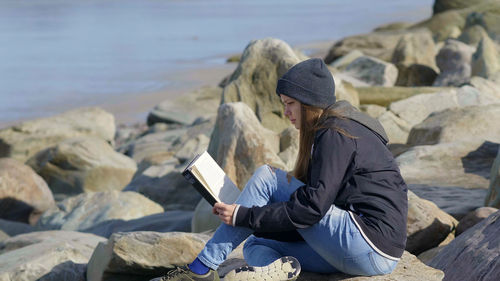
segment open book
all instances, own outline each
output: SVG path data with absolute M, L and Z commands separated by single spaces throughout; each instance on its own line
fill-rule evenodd
M 196 156 L 185 169 L 182 174 L 197 190 L 212 206 L 217 202 L 223 202 L 227 204 L 233 204 L 241 192 L 210 155 L 206 150 L 205 152 Z

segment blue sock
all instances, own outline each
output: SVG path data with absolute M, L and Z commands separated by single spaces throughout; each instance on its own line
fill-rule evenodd
M 202 275 L 207 274 L 210 269 L 197 258 L 192 262 L 192 263 L 188 265 L 189 269 L 193 272 L 197 274 Z

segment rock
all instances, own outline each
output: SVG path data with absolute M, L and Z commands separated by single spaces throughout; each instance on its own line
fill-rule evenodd
M 438 93 L 430 94 L 421 94 L 413 96 L 409 98 L 391 103 L 389 109 L 399 117 L 407 122 L 412 126 L 415 126 L 423 121 L 433 113 L 442 111 L 446 109 L 476 105 L 484 105 L 500 103 L 500 98 L 497 97 L 487 92 L 483 93 L 476 89 L 470 86 L 464 86 L 456 90 L 449 90 Z
M 186 142 L 183 146 L 175 155 L 175 157 L 179 159 L 180 162 L 183 162 L 188 161 L 192 159 L 197 155 L 203 153 L 207 148 L 210 140 L 206 135 L 202 134 L 201 134 L 191 139 Z
M 482 38 L 488 36 L 487 32 L 485 30 L 481 25 L 477 24 L 471 26 L 464 29 L 462 33 L 457 39 L 460 41 L 465 43 L 465 44 L 477 47 Z
M 456 38 L 461 35 L 461 31 L 465 25 L 465 15 L 464 15 L 458 11 L 453 10 L 437 14 L 428 19 L 418 23 L 412 26 L 411 29 L 415 28 L 416 29 L 427 28 L 432 32 L 434 41 L 439 42 L 443 41 L 449 38 Z
M 168 161 L 163 164 L 152 166 L 147 169 L 140 175 L 135 177 L 130 184 L 125 187 L 123 191 L 134 191 L 139 193 L 162 206 L 166 210 L 193 210 L 202 196 L 197 192 L 196 193 L 190 183 L 183 177 L 181 173 L 174 165 L 177 161 L 173 163 Z
M 6 129 L 0 130 L 0 157 L 9 157 L 17 159 L 23 162 L 38 152 L 67 139 L 85 136 L 92 136 L 100 138 L 111 143 L 115 134 L 115 127 L 114 118 L 110 113 L 98 108 L 82 108 L 66 112 L 57 116 L 29 121 L 23 123 Z
M 191 222 L 191 231 L 195 233 L 201 233 L 209 231 L 213 231 L 221 224 L 221 220 L 217 216 L 212 213 L 212 206 L 206 200 L 202 199 L 198 203 L 194 211 L 193 216 Z
M 140 161 L 138 165 L 138 168 L 132 180 L 132 181 L 136 178 L 142 175 L 144 171 L 148 169 L 149 167 L 154 166 L 166 165 L 171 167 L 171 172 L 177 166 L 181 164 L 178 159 L 174 157 L 174 153 L 170 151 L 165 151 L 167 152 L 163 152 L 147 156 Z
M 429 266 L 442 270 L 445 274 L 445 280 L 496 280 L 500 274 L 500 259 L 497 258 L 500 251 L 500 237 L 498 234 L 500 230 L 500 210 L 493 214 L 464 233 L 463 233 L 441 250 L 439 254 L 429 262 Z
M 445 211 L 457 218 L 462 217 L 469 212 L 484 205 L 484 200 L 489 180 L 489 172 L 498 150 L 499 145 L 495 143 L 479 141 L 472 142 L 460 142 L 432 145 L 416 146 L 401 154 L 396 159 L 403 177 L 412 190 L 419 196 L 432 201 Z
M 459 221 L 458 225 L 455 232 L 456 236 L 457 236 L 464 232 L 478 223 L 483 220 L 490 216 L 492 214 L 498 211 L 498 209 L 497 208 L 487 207 L 481 207 L 468 214 L 463 218 Z
M 491 164 L 491 169 L 490 182 L 487 195 L 485 201 L 485 205 L 491 207 L 500 208 L 500 150 L 499 150 L 497 155 L 492 165 Z
M 141 162 L 144 158 L 149 157 L 160 154 L 168 153 L 172 153 L 173 149 L 173 143 L 177 141 L 179 137 L 187 133 L 188 128 L 181 128 L 177 129 L 174 129 L 163 132 L 151 133 L 143 136 L 130 143 L 124 148 L 122 150 L 123 153 L 127 155 L 133 159 L 137 162 Z
M 383 61 L 376 58 L 365 56 L 363 56 L 356 59 L 346 67 L 345 72 L 350 75 L 373 86 L 394 86 L 398 75 L 398 71 L 396 67 L 392 64 Z
M 411 125 L 404 120 L 398 117 L 391 111 L 387 111 L 376 119 L 382 124 L 386 132 L 390 143 L 399 143 L 406 144 L 408 136 L 411 129 Z
M 127 192 L 109 191 L 105 192 L 86 193 L 73 197 L 67 199 L 62 202 L 58 203 L 58 209 L 51 209 L 43 214 L 37 224 L 38 229 L 84 230 L 104 221 L 115 219 L 129 220 L 138 218 L 149 215 L 163 212 L 163 208 L 159 205 L 139 194 L 135 192 Z
M 21 234 L 32 232 L 36 231 L 36 229 L 32 226 L 28 224 L 24 223 L 11 221 L 0 219 L 0 231 L 4 233 L 9 236 L 15 236 Z
M 284 114 L 283 106 L 279 97 L 275 94 L 277 81 L 286 71 L 294 65 L 302 61 L 287 43 L 277 39 L 267 38 L 262 40 L 255 40 L 250 42 L 245 49 L 240 62 L 223 91 L 221 103 L 243 102 L 249 106 L 263 126 L 277 133 L 288 127 L 290 123 Z
M 187 211 L 176 210 L 172 211 L 167 211 L 162 213 L 150 215 L 135 219 L 129 220 L 116 219 L 104 221 L 87 229 L 82 230 L 82 232 L 90 233 L 104 237 L 109 238 L 113 233 L 124 232 L 151 231 L 160 232 L 171 232 L 176 231 L 187 232 L 191 232 L 191 220 L 193 215 L 193 211 Z
M 408 212 L 407 233 L 408 237 L 406 245 L 406 250 L 413 254 L 418 255 L 424 251 L 438 246 L 455 228 L 458 223 L 458 221 L 451 216 L 439 209 L 435 204 L 430 201 L 420 198 L 411 191 L 408 191 Z
M 331 63 L 330 62 L 330 66 L 337 68 L 335 69 L 343 70 L 352 62 L 356 59 L 365 55 L 360 51 L 356 49 L 336 59 Z
M 445 90 L 449 90 L 451 88 L 439 87 L 355 87 L 359 95 L 360 104 L 375 104 L 386 107 L 391 103 L 395 101 L 401 100 L 418 94 L 429 93 L 433 93 L 440 92 Z
M 432 86 L 434 82 L 438 76 L 437 72 L 432 68 L 428 66 L 420 64 L 412 64 L 408 66 L 399 64 L 397 65 L 398 71 L 398 77 L 396 83 L 397 86 L 414 87 L 428 86 Z
M 395 159 L 398 164 L 402 175 L 406 182 L 412 184 L 435 184 L 452 187 L 459 186 L 467 188 L 478 188 L 487 189 L 489 182 L 490 170 L 497 153 L 500 144 L 478 140 L 474 141 L 447 143 L 443 143 L 435 145 L 427 145 L 415 146 Z
M 216 109 L 220 101 L 222 91 L 221 87 L 205 86 L 190 93 L 182 95 L 174 99 L 171 98 L 164 101 L 157 105 L 149 114 L 147 118 L 147 123 L 150 127 L 156 123 L 163 123 L 187 125 L 191 124 L 200 116 L 208 117 L 216 115 Z
M 418 64 L 427 66 L 437 70 L 435 58 L 436 56 L 436 47 L 433 40 L 431 31 L 424 29 L 412 33 L 408 33 L 402 36 L 395 48 L 392 58 L 392 63 L 396 65 L 402 65 L 409 66 L 413 64 Z
M 377 27 L 373 30 L 374 32 L 389 31 L 394 31 L 407 29 L 413 25 L 413 23 L 403 22 L 392 22 L 394 23 L 382 24 L 382 25 Z
M 379 117 L 387 111 L 387 110 L 385 107 L 374 104 L 365 104 L 360 106 L 360 110 L 373 118 L 377 118 Z
M 296 160 L 298 154 L 299 146 L 299 131 L 294 127 L 290 127 L 283 131 L 280 135 L 280 153 L 277 155 L 282 159 L 286 166 L 285 171 L 291 171 L 294 169 Z
M 1 242 L 9 238 L 10 236 L 1 230 L 0 231 L 0 242 Z
M 480 207 L 484 204 L 484 199 L 486 195 L 486 189 L 465 187 L 448 183 L 438 182 L 433 183 L 421 184 L 408 184 L 409 188 L 417 195 L 422 198 L 431 201 L 437 205 L 440 209 L 454 217 L 455 219 L 459 220 L 466 216 L 470 212 Z
M 39 232 L 21 235 L 10 238 L 0 243 L 0 248 L 4 251 L 0 256 L 0 280 L 5 281 L 15 280 L 22 281 L 42 280 L 47 281 L 85 281 L 85 266 L 97 244 L 104 239 L 94 235 L 65 231 L 50 231 L 48 232 Z
M 328 64 L 332 63 L 336 59 L 349 53 L 353 50 L 358 50 L 367 56 L 375 57 L 382 60 L 389 62 L 391 61 L 392 55 L 395 48 L 401 38 L 408 31 L 389 31 L 387 32 L 376 32 L 346 37 L 334 44 L 330 49 L 324 60 Z
M 500 139 L 500 126 L 497 125 L 498 116 L 500 116 L 500 104 L 492 104 L 483 106 L 469 106 L 462 108 L 451 108 L 437 113 L 430 116 L 421 123 L 413 127 L 408 138 L 408 144 L 415 145 L 432 144 L 450 142 L 457 140 L 487 140 L 495 142 Z
M 17 160 L 8 158 L 0 158 L 0 218 L 28 223 L 35 224 L 40 214 L 49 209 L 55 205 L 54 199 L 52 193 L 47 185 L 42 178 L 33 171 L 30 167 L 25 165 Z
M 469 81 L 471 74 L 471 62 L 472 56 L 475 51 L 474 48 L 456 40 L 450 39 L 445 41 L 445 45 L 440 50 L 436 58 L 437 64 L 441 72 L 434 82 L 434 86 L 459 86 Z
M 492 77 L 500 71 L 500 56 L 498 52 L 497 48 L 489 36 L 484 36 L 478 44 L 477 51 L 473 54 L 471 63 L 472 67 L 472 76 L 479 76 L 487 79 Z
M 263 127 L 260 123 L 251 109 L 244 103 L 228 103 L 220 105 L 216 124 L 209 145 L 208 151 L 213 158 L 240 189 L 244 186 L 255 170 L 263 164 L 267 164 L 284 169 L 286 164 L 276 155 L 280 152 L 279 145 L 279 136 L 275 133 Z
M 90 192 L 114 190 L 120 190 L 129 183 L 137 169 L 137 165 L 133 160 L 122 154 L 115 152 L 113 148 L 102 139 L 91 137 L 85 137 L 66 140 L 54 146 L 41 151 L 31 158 L 27 162 L 33 169 L 45 179 L 51 189 L 54 193 L 69 194 L 78 194 L 82 192 Z
M 119 277 L 119 280 L 137 280 L 138 276 L 142 280 L 148 279 L 147 277 L 159 276 L 175 266 L 180 266 L 192 262 L 203 248 L 209 237 L 203 234 L 196 234 L 176 232 L 163 233 L 151 232 L 133 232 L 129 233 L 117 233 L 112 235 L 107 242 L 99 243 L 88 263 L 87 274 L 87 280 L 91 281 L 112 280 Z
M 481 3 L 485 1 L 483 0 L 437 0 L 434 2 L 433 9 L 433 13 L 435 14 L 443 12 L 449 10 L 453 10 L 462 9 L 476 5 Z
M 485 79 L 481 77 L 475 76 L 470 79 L 470 83 L 474 88 L 478 89 L 479 92 L 492 97 L 497 97 L 495 98 L 500 99 L 500 83 Z
M 343 100 L 347 101 L 352 105 L 357 108 L 359 108 L 360 103 L 359 96 L 356 89 L 351 83 L 340 78 L 339 78 L 337 74 L 334 78 L 335 83 L 336 87 L 335 90 L 336 100 L 339 101 Z
M 408 124 L 407 129 L 409 134 L 409 129 L 425 120 L 431 113 L 441 111 L 452 107 L 456 107 L 459 105 L 456 101 L 456 90 L 448 90 L 440 93 L 424 94 L 420 94 L 401 100 L 391 103 L 388 109 Z

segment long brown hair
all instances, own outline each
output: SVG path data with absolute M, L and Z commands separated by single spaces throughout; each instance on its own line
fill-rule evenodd
M 308 168 L 311 158 L 311 151 L 314 140 L 315 132 L 320 129 L 325 128 L 331 128 L 348 137 L 355 138 L 343 129 L 327 123 L 327 119 L 331 117 L 337 117 L 335 118 L 345 119 L 341 112 L 328 108 L 324 109 L 317 107 L 301 104 L 301 111 L 299 145 L 299 150 L 293 173 L 295 177 L 305 183 L 306 181 Z

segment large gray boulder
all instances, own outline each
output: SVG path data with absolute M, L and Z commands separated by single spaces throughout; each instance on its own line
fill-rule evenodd
M 130 184 L 125 187 L 123 191 L 134 191 L 139 193 L 162 206 L 166 210 L 193 210 L 202 196 L 197 192 L 196 193 L 190 183 L 183 177 L 181 173 L 171 161 L 168 161 L 162 164 L 151 166 L 145 170 L 142 174 L 135 177 Z
M 115 121 L 113 115 L 99 108 L 81 108 L 64 113 L 56 116 L 25 122 L 15 126 L 6 129 L 0 130 L 0 157 L 9 157 L 17 159 L 23 162 L 38 152 L 44 149 L 54 145 L 64 140 L 77 137 L 88 136 L 92 136 L 100 138 L 112 144 L 115 133 Z
M 201 116 L 208 118 L 213 117 L 216 115 L 222 92 L 222 87 L 205 86 L 192 92 L 181 95 L 175 98 L 170 98 L 155 106 L 149 114 L 147 118 L 147 124 L 151 126 L 156 123 L 170 123 L 186 125 L 191 125 L 195 120 Z
M 484 200 L 489 182 L 490 170 L 497 153 L 499 145 L 495 143 L 479 141 L 473 142 L 460 142 L 418 146 L 413 147 L 396 158 L 403 177 L 412 190 L 420 197 L 433 201 L 441 209 L 457 218 L 461 218 L 471 211 L 484 205 Z
M 396 65 L 403 65 L 408 66 L 414 64 L 418 64 L 425 65 L 437 70 L 435 56 L 436 58 L 436 47 L 432 37 L 432 33 L 428 29 L 423 29 L 412 33 L 408 33 L 402 36 L 395 48 L 392 58 L 392 63 Z
M 33 171 L 30 167 L 25 165 L 17 160 L 9 158 L 0 158 L 0 218 L 28 223 L 35 224 L 40 214 L 54 206 L 55 202 L 51 191 L 42 178 Z
M 368 85 L 375 86 L 394 86 L 397 79 L 398 73 L 397 67 L 390 63 L 388 63 L 376 58 L 367 56 L 363 56 L 356 59 L 347 66 L 345 70 L 345 73 L 355 78 L 364 82 Z
M 106 192 L 85 193 L 74 197 L 71 197 L 57 204 L 58 208 L 46 211 L 40 218 L 36 226 L 41 229 L 84 230 L 105 221 L 116 219 L 130 220 L 153 214 L 162 213 L 163 209 L 160 205 L 135 192 L 127 192 L 110 191 Z
M 115 280 L 148 280 L 148 277 L 159 276 L 176 266 L 184 265 L 193 261 L 209 239 L 208 235 L 177 232 L 162 233 L 152 232 L 132 232 L 130 233 L 117 233 L 112 235 L 107 242 L 99 243 L 92 256 L 88 264 L 86 277 L 88 281 Z
M 500 148 L 491 168 L 490 182 L 487 195 L 485 201 L 485 205 L 497 208 L 500 208 Z
M 119 150 L 139 163 L 144 159 L 151 156 L 168 153 L 168 154 L 172 153 L 174 144 L 180 138 L 178 137 L 187 134 L 188 129 L 184 127 L 181 128 L 173 129 L 165 131 L 155 132 L 143 135 L 135 140 L 130 142 Z
M 0 243 L 1 254 L 0 255 L 0 281 L 33 281 L 37 280 L 44 281 L 85 281 L 85 272 L 86 264 L 89 260 L 95 248 L 99 242 L 105 241 L 105 239 L 94 235 L 68 231 L 48 231 L 25 234 L 10 238 Z
M 442 111 L 446 109 L 464 107 L 474 105 L 484 105 L 500 103 L 500 98 L 488 92 L 483 92 L 473 87 L 467 85 L 457 89 L 452 89 L 441 92 L 430 94 L 421 94 L 413 96 L 409 98 L 391 103 L 389 107 L 390 110 L 399 117 L 409 123 L 411 127 L 421 123 L 432 114 Z
M 500 115 L 500 104 L 492 104 L 483 106 L 469 106 L 461 108 L 450 108 L 437 113 L 430 116 L 421 123 L 413 127 L 408 138 L 408 144 L 415 145 L 433 144 L 451 142 L 458 140 L 484 140 L 496 142 L 500 139 L 500 126 L 498 126 L 498 118 Z
M 448 237 L 458 224 L 457 220 L 437 207 L 433 202 L 420 198 L 411 191 L 408 191 L 408 206 L 407 239 L 406 250 L 413 254 L 418 255 L 424 251 L 435 247 Z
M 346 37 L 340 40 L 333 45 L 328 52 L 327 56 L 325 58 L 325 62 L 329 64 L 354 50 L 359 50 L 365 55 L 378 58 L 387 62 L 391 61 L 394 50 L 403 35 L 407 33 L 407 31 L 386 31 L 382 32 L 376 32 Z
M 430 261 L 428 265 L 441 270 L 445 273 L 445 280 L 497 280 L 500 275 L 500 260 L 497 255 L 500 251 L 500 237 L 498 234 L 500 230 L 500 211 L 498 211 L 470 229 L 463 233 L 441 250 L 439 254 Z
M 477 47 L 479 43 L 483 37 L 488 36 L 488 34 L 484 28 L 484 27 L 479 24 L 474 24 L 474 25 L 466 27 L 462 32 L 460 36 L 457 39 L 465 44 Z
M 242 188 L 257 168 L 264 164 L 268 164 L 280 168 L 285 168 L 285 164 L 277 155 L 280 151 L 280 139 L 278 134 L 263 127 L 252 110 L 243 102 L 222 104 L 219 108 L 216 124 L 209 144 L 208 151 L 213 158 L 240 189 Z
M 387 111 L 376 118 L 381 124 L 386 132 L 389 139 L 389 143 L 396 143 L 405 144 L 407 141 L 409 133 L 411 129 L 411 125 L 408 122 L 397 116 L 391 111 Z
M 416 146 L 411 148 L 407 151 L 396 158 L 398 164 L 402 175 L 406 182 L 412 184 L 436 184 L 450 187 L 457 186 L 468 188 L 479 188 L 486 190 L 489 184 L 490 170 L 497 153 L 499 146 L 497 143 L 479 141 L 469 141 Z
M 93 137 L 85 137 L 66 140 L 52 147 L 45 149 L 29 159 L 27 163 L 39 174 L 44 178 L 53 192 L 63 194 L 78 194 L 84 192 L 93 192 L 113 190 L 120 190 L 129 183 L 137 169 L 136 163 L 128 157 L 115 151 L 108 143 L 101 139 Z
M 434 82 L 433 86 L 459 86 L 469 81 L 471 74 L 471 62 L 472 56 L 475 51 L 475 48 L 456 40 L 450 39 L 445 41 L 445 45 L 440 49 L 438 55 L 437 53 L 436 61 L 441 73 L 438 76 Z
M 240 62 L 238 66 L 231 76 L 228 83 L 224 88 L 222 96 L 222 103 L 240 102 L 247 104 L 254 113 L 263 126 L 276 132 L 280 132 L 290 125 L 283 111 L 283 106 L 279 98 L 275 92 L 277 81 L 286 71 L 294 65 L 302 61 L 296 54 L 289 45 L 279 39 L 267 38 L 265 39 L 251 41 L 245 49 Z
M 478 45 L 477 50 L 473 55 L 471 65 L 472 63 L 472 76 L 479 76 L 485 78 L 491 78 L 495 76 L 500 70 L 500 56 L 497 47 L 493 41 L 488 36 L 484 36 L 481 40 Z

